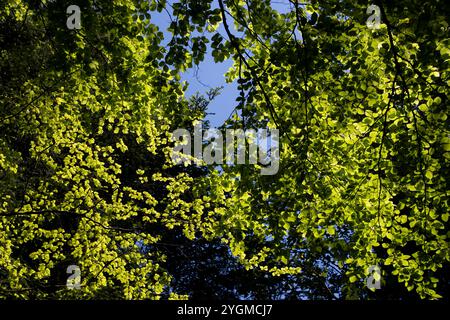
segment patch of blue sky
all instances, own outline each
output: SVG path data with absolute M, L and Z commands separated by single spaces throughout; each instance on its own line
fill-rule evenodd
M 236 81 L 229 83 L 226 82 L 225 74 L 233 64 L 231 58 L 219 63 L 215 62 L 212 56 L 210 46 L 207 46 L 207 51 L 204 59 L 199 65 L 195 65 L 181 74 L 181 80 L 185 81 L 189 84 L 185 94 L 187 98 L 198 93 L 205 94 L 210 88 L 223 87 L 221 94 L 214 99 L 208 106 L 206 118 L 210 123 L 211 127 L 220 127 L 230 116 L 234 111 L 237 105 L 236 98 L 239 94 Z M 175 1 L 168 1 L 167 11 L 157 12 L 151 12 L 151 22 L 159 27 L 160 31 L 164 33 L 164 39 L 162 45 L 168 45 L 173 35 L 167 30 L 171 22 L 171 5 Z M 272 7 L 281 13 L 286 13 L 293 10 L 293 4 L 288 0 L 280 0 L 276 1 L 271 1 Z M 226 39 L 226 33 L 222 25 L 216 30 Z M 240 33 L 235 29 L 233 23 L 229 23 L 231 30 L 238 37 Z M 217 8 L 218 4 L 213 1 L 213 8 Z M 211 38 L 213 34 L 206 33 L 205 36 Z M 193 36 L 202 35 L 196 31 Z

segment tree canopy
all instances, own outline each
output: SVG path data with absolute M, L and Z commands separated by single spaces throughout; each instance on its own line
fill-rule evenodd
M 156 299 L 209 298 L 306 299 L 449 298 L 449 220 L 450 134 L 449 103 L 450 71 L 449 4 L 445 0 L 372 1 L 381 18 L 378 27 L 366 23 L 371 16 L 366 1 L 285 1 L 283 11 L 268 0 L 117 0 L 79 0 L 73 1 L 5 0 L 0 7 L 0 298 L 71 299 Z M 228 82 L 238 82 L 234 113 L 220 129 L 247 129 L 270 128 L 280 130 L 279 171 L 274 175 L 260 175 L 262 165 L 233 165 L 177 164 L 172 161 L 172 132 L 179 127 L 192 131 L 195 122 L 204 120 L 209 102 L 220 93 L 218 89 L 189 98 L 180 73 L 202 62 L 210 54 L 218 64 L 230 58 L 234 63 L 225 75 Z M 80 266 L 82 287 L 75 291 L 66 288 L 67 266 Z M 371 265 L 381 269 L 381 290 L 366 287 Z M 68 28 L 69 5 L 80 7 L 81 27 Z M 172 20 L 166 31 L 152 21 L 153 12 L 165 12 Z

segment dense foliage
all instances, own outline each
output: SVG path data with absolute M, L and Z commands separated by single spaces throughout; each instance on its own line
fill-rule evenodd
M 177 2 L 118 0 L 39 1 L 7 0 L 0 5 L 0 298 L 103 298 L 150 299 L 190 297 L 207 298 L 449 298 L 449 232 L 450 120 L 448 116 L 450 73 L 449 4 L 445 1 L 373 1 L 381 10 L 380 28 L 367 27 L 366 1 L 286 1 L 285 10 L 275 9 L 269 0 L 182 0 Z M 218 63 L 231 58 L 234 64 L 224 76 L 238 84 L 235 113 L 221 128 L 278 128 L 280 132 L 280 169 L 276 175 L 261 176 L 260 165 L 186 166 L 171 162 L 171 132 L 178 127 L 192 129 L 193 121 L 203 120 L 208 103 L 219 93 L 213 90 L 205 97 L 187 98 L 179 73 L 201 62 L 210 53 Z M 164 34 L 151 20 L 152 11 L 165 12 L 171 17 L 169 44 L 163 46 Z M 82 272 L 81 290 L 66 289 L 66 267 L 77 264 Z M 66 27 L 67 7 L 76 3 L 81 9 L 81 28 L 71 30 Z M 381 290 L 369 290 L 366 285 L 370 265 L 381 267 Z

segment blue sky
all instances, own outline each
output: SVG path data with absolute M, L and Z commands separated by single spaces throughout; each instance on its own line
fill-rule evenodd
M 220 127 L 233 111 L 237 103 L 235 100 L 238 95 L 237 82 L 230 83 L 226 83 L 224 74 L 232 65 L 232 60 L 228 59 L 222 63 L 216 63 L 211 55 L 209 46 L 208 51 L 203 62 L 193 68 L 188 70 L 181 75 L 182 80 L 188 82 L 189 86 L 186 93 L 186 97 L 193 95 L 197 92 L 204 93 L 211 88 L 223 86 L 222 92 L 209 106 L 207 112 L 212 114 L 207 115 L 206 120 L 209 120 L 211 127 Z M 155 12 L 151 12 L 151 22 L 159 27 L 160 31 L 164 33 L 165 39 L 163 44 L 167 44 L 171 38 L 171 33 L 166 30 L 171 22 L 167 12 L 163 11 L 161 13 Z M 289 0 L 279 0 L 277 1 L 272 1 L 272 7 L 282 12 L 286 12 L 289 7 Z M 226 34 L 222 25 L 218 30 L 226 40 Z M 232 33 L 237 34 L 231 21 L 229 23 Z M 213 6 L 218 6 L 214 1 Z M 167 1 L 172 4 L 175 1 Z M 171 8 L 168 5 L 168 10 Z
M 181 74 L 181 79 L 188 82 L 189 86 L 186 92 L 187 97 L 193 95 L 197 92 L 204 93 L 211 88 L 223 86 L 222 92 L 209 106 L 207 112 L 212 114 L 207 115 L 206 120 L 210 121 L 211 127 L 218 127 L 222 125 L 236 106 L 235 99 L 238 95 L 236 82 L 230 83 L 226 83 L 224 74 L 232 66 L 232 60 L 228 59 L 222 63 L 216 63 L 211 55 L 210 48 L 208 48 L 208 51 L 203 62 Z M 151 12 L 151 22 L 159 27 L 160 31 L 164 33 L 165 39 L 164 43 L 168 43 L 172 37 L 171 33 L 167 31 L 170 21 L 168 14 L 164 11 L 160 13 L 156 12 Z M 225 32 L 222 27 L 218 31 L 225 37 Z

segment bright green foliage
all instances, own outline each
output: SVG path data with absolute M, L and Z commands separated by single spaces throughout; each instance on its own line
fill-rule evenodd
M 9 73 L 9 83 L 3 83 L 1 128 L 0 239 L 0 295 L 45 298 L 49 291 L 60 297 L 75 295 L 82 298 L 109 296 L 106 289 L 113 288 L 116 296 L 126 298 L 157 298 L 171 279 L 160 264 L 166 258 L 157 250 L 142 250 L 148 246 L 157 245 L 161 235 L 159 229 L 179 227 L 189 236 L 200 226 L 186 219 L 195 204 L 181 199 L 193 183 L 186 173 L 171 172 L 170 150 L 168 142 L 170 128 L 179 124 L 181 115 L 186 122 L 198 116 L 190 114 L 180 86 L 166 67 L 159 66 L 161 33 L 143 35 L 145 23 L 131 16 L 138 11 L 132 1 L 97 1 L 97 9 L 87 2 L 82 7 L 82 30 L 66 29 L 66 5 L 59 3 L 47 3 L 45 8 L 33 8 L 31 4 L 19 1 L 7 3 L 1 10 L 3 28 L 8 23 L 19 33 L 11 48 L 2 51 L 2 69 Z M 82 290 L 72 293 L 65 290 L 66 267 L 72 264 L 78 265 L 82 272 Z M 26 67 L 37 69 L 33 77 L 27 72 Z M 108 30 L 116 37 L 112 40 L 104 37 Z M 180 210 L 172 212 L 178 204 Z M 14 69 L 8 70 L 8 62 Z
M 331 5 L 316 1 L 304 6 L 292 1 L 284 13 L 272 9 L 266 1 L 219 1 L 218 5 L 223 11 L 225 31 L 212 36 L 213 56 L 219 61 L 232 55 L 235 64 L 227 74 L 229 81 L 237 80 L 241 94 L 237 101 L 241 115 L 229 120 L 228 127 L 260 128 L 265 126 L 281 128 L 282 133 L 281 170 L 275 177 L 261 177 L 256 169 L 229 166 L 222 175 L 210 175 L 205 178 L 217 217 L 216 231 L 248 268 L 258 267 L 276 273 L 310 272 L 303 267 L 313 260 L 324 267 L 325 275 L 337 272 L 342 282 L 340 294 L 344 297 L 364 296 L 368 266 L 379 265 L 383 271 L 382 285 L 387 292 L 398 283 L 423 298 L 439 298 L 437 291 L 448 290 L 448 277 L 444 276 L 439 284 L 436 274 L 444 274 L 449 265 L 448 190 L 450 129 L 448 115 L 450 40 L 443 28 L 449 10 L 443 1 L 398 1 L 390 5 L 374 1 L 382 10 L 380 29 L 369 29 L 366 25 L 366 6 L 351 0 Z M 186 19 L 190 12 L 187 8 L 181 20 Z M 317 251 L 317 256 L 307 257 Z
M 117 1 L 80 1 L 82 30 L 67 30 L 65 23 L 65 4 L 42 1 L 46 6 L 34 7 L 26 1 L 10 0 L 0 8 L 2 29 L 16 30 L 8 48 L 1 51 L 0 67 L 6 80 L 1 82 L 0 117 L 0 297 L 157 298 L 170 286 L 171 277 L 163 267 L 167 257 L 159 249 L 166 231 L 177 230 L 189 239 L 221 240 L 247 269 L 258 269 L 275 276 L 305 274 L 321 277 L 330 298 L 373 297 L 365 282 L 369 266 L 380 265 L 382 272 L 382 289 L 374 294 L 389 296 L 390 288 L 424 298 L 437 298 L 448 289 L 449 245 L 449 192 L 450 130 L 448 114 L 450 75 L 450 38 L 442 29 L 449 14 L 445 1 L 396 1 L 394 5 L 374 0 L 383 13 L 379 30 L 366 27 L 366 5 L 353 0 L 302 5 L 292 0 L 283 12 L 273 9 L 266 0 L 186 1 L 169 4 L 159 1 Z M 223 166 L 220 172 L 211 168 L 207 175 L 196 175 L 187 169 L 173 166 L 170 160 L 170 132 L 177 127 L 190 128 L 193 120 L 203 117 L 202 109 L 192 109 L 184 97 L 178 74 L 204 59 L 209 42 L 216 62 L 232 57 L 234 65 L 226 74 L 228 81 L 239 82 L 238 112 L 223 126 L 229 128 L 280 128 L 280 170 L 276 176 L 261 176 L 258 166 Z M 168 28 L 174 35 L 166 50 L 159 44 L 164 35 L 150 22 L 149 11 L 168 9 L 176 18 Z M 82 289 L 69 292 L 65 287 L 65 268 L 73 263 L 82 269 Z

